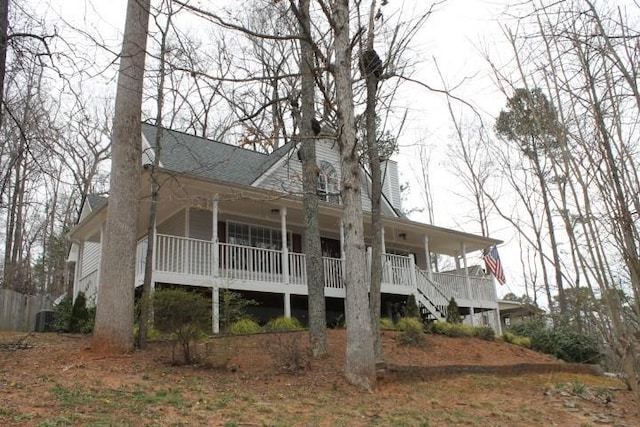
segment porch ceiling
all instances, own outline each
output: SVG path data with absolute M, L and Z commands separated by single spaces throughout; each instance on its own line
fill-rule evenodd
M 214 198 L 218 200 L 219 215 L 230 217 L 234 216 L 241 217 L 248 221 L 254 220 L 261 223 L 269 223 L 277 227 L 280 222 L 280 213 L 283 207 L 287 207 L 287 225 L 293 228 L 304 230 L 304 213 L 302 208 L 300 195 L 285 194 L 242 185 L 231 185 L 193 176 L 181 175 L 178 181 L 174 173 L 162 172 L 159 177 L 160 189 L 157 217 L 157 222 L 161 223 L 177 212 L 187 207 L 195 207 L 211 211 Z M 432 252 L 453 256 L 460 255 L 463 242 L 467 253 L 482 250 L 502 241 L 398 218 L 383 218 L 386 245 L 419 253 L 424 250 L 425 237 L 428 237 L 429 247 Z M 323 235 L 338 238 L 340 234 L 339 226 L 342 215 L 342 206 L 320 202 L 320 227 Z M 149 173 L 145 170 L 140 181 L 140 201 L 137 225 L 139 238 L 147 234 L 150 203 L 150 184 Z M 73 237 L 86 239 L 96 233 L 106 217 L 106 208 L 103 207 L 80 223 L 72 232 Z M 365 236 L 371 236 L 371 214 L 364 214 Z

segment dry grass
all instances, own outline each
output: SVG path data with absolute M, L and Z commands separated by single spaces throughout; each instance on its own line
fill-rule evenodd
M 375 393 L 364 393 L 346 384 L 341 373 L 344 362 L 344 331 L 329 331 L 329 356 L 321 360 L 313 360 L 294 374 L 284 372 L 264 345 L 266 335 L 212 340 L 202 345 L 198 354 L 215 358 L 216 363 L 204 363 L 200 366 L 171 366 L 171 349 L 167 343 L 153 343 L 150 349 L 119 357 L 106 357 L 92 352 L 89 337 L 37 333 L 26 340 L 29 345 L 13 350 L 0 347 L 0 425 L 35 426 L 164 426 L 193 425 L 229 426 L 517 426 L 551 426 L 640 425 L 637 403 L 620 382 L 596 376 L 560 373 L 513 376 L 469 375 L 426 381 L 382 377 Z M 531 363 L 557 363 L 553 359 L 519 347 L 500 342 L 427 336 L 425 345 L 419 348 L 401 345 L 395 332 L 384 333 L 384 355 L 388 363 L 419 366 L 472 365 L 480 366 Z M 0 342 L 15 340 L 16 335 L 0 335 Z M 297 333 L 302 346 L 306 345 L 306 333 Z M 216 346 L 221 349 L 218 355 L 211 353 Z

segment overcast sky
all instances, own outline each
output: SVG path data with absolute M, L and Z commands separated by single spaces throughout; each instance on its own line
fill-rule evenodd
M 413 77 L 435 87 L 442 87 L 435 65 L 436 61 L 449 86 L 461 84 L 455 91 L 455 95 L 471 103 L 489 116 L 496 115 L 505 102 L 504 96 L 497 92 L 490 77 L 487 64 L 482 58 L 481 52 L 489 52 L 493 58 L 498 58 L 504 49 L 504 41 L 498 19 L 504 19 L 507 0 L 448 0 L 438 6 L 412 44 L 413 51 L 420 63 Z M 451 141 L 451 127 L 444 96 L 407 84 L 403 91 L 409 113 L 401 143 L 403 147 L 398 157 L 403 180 L 415 186 L 415 179 L 411 170 L 417 166 L 409 164 L 416 154 L 411 147 L 417 141 L 425 141 L 433 150 L 432 169 L 432 184 L 436 209 L 436 225 L 479 233 L 479 229 L 464 216 L 470 209 L 451 193 L 460 190 L 455 178 L 445 167 L 447 146 Z M 117 51 L 121 40 L 121 30 L 125 18 L 126 0 L 93 1 L 63 0 L 49 0 L 53 15 L 57 14 L 75 26 L 84 28 Z M 415 9 L 423 9 L 427 3 L 422 0 L 389 0 L 389 5 L 401 9 L 408 13 Z M 509 276 L 511 266 L 519 266 L 517 254 L 506 248 L 501 253 Z M 509 241 L 514 232 L 508 230 L 492 229 L 492 237 Z M 512 281 L 509 287 L 501 287 L 500 294 L 513 291 L 519 294 L 523 292 Z M 207 1 L 207 7 L 229 3 L 233 4 L 234 0 Z M 410 203 L 413 207 L 421 203 L 419 198 L 413 197 Z M 473 264 L 481 263 L 477 254 L 468 261 Z M 412 218 L 424 221 L 427 216 L 416 213 Z M 103 88 L 107 95 L 112 90 L 107 83 Z M 467 107 L 458 106 L 461 112 Z

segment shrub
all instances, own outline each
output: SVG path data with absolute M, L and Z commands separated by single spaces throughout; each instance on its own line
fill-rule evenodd
M 195 343 L 204 336 L 204 331 L 210 324 L 211 319 L 210 302 L 200 294 L 182 289 L 161 289 L 155 291 L 153 295 L 154 319 L 155 326 L 160 332 L 172 334 L 173 348 L 172 358 L 175 364 L 175 348 L 178 343 L 182 348 L 183 362 L 189 364 L 197 362 L 195 351 Z
M 486 326 L 477 326 L 479 327 L 474 327 L 473 332 L 474 336 L 484 340 L 488 340 L 491 341 L 495 339 L 495 332 L 492 327 Z
M 55 305 L 54 312 L 54 322 L 53 327 L 56 332 L 69 332 L 70 328 L 70 321 L 72 314 L 73 302 L 72 297 L 68 292 L 56 307 Z
M 406 301 L 406 305 L 405 310 L 404 317 L 411 318 L 418 318 L 420 315 L 419 309 L 416 300 L 415 295 L 411 294 L 409 294 Z
M 510 333 L 521 336 L 528 337 L 530 341 L 530 348 L 540 352 L 552 355 L 567 362 L 578 363 L 596 363 L 600 361 L 601 353 L 597 340 L 592 337 L 574 331 L 566 327 L 560 327 L 558 326 L 551 328 L 547 326 L 546 317 L 539 317 L 523 324 L 516 325 L 509 329 Z
M 276 332 L 297 331 L 303 329 L 299 321 L 293 317 L 289 317 L 281 316 L 276 318 L 271 319 L 265 326 L 265 330 L 272 332 Z
M 202 365 L 209 368 L 219 369 L 227 367 L 233 355 L 235 349 L 234 342 L 234 338 L 229 336 L 216 336 L 205 343 L 204 350 L 204 354 L 202 358 Z
M 240 319 L 232 323 L 228 328 L 228 332 L 233 335 L 243 335 L 256 334 L 261 332 L 261 328 L 259 324 L 253 320 L 249 318 L 243 318 L 245 319 Z
M 79 292 L 74 303 L 70 294 L 67 294 L 59 304 L 54 308 L 54 330 L 58 332 L 85 333 L 92 333 L 95 319 L 95 307 L 91 307 L 87 308 L 87 302 L 83 292 Z
M 235 322 L 249 317 L 246 311 L 247 307 L 259 305 L 254 299 L 244 299 L 240 293 L 225 289 L 220 290 L 219 304 L 220 308 L 219 315 L 219 323 L 222 331 L 228 331 L 229 327 Z
M 392 319 L 391 319 L 387 317 L 384 317 L 380 319 L 380 325 L 381 329 L 385 329 L 390 330 L 396 329 L 396 327 Z
M 301 342 L 303 335 L 294 332 L 288 333 L 270 334 L 264 337 L 263 346 L 278 368 L 286 372 L 295 373 L 308 368 L 308 358 Z
M 548 329 L 547 322 L 547 318 L 543 316 L 538 316 L 525 322 L 514 325 L 508 328 L 508 332 L 510 332 L 516 335 L 526 337 L 532 337 L 537 334 L 543 332 Z
M 554 328 L 540 332 L 531 337 L 531 349 L 549 354 L 570 363 L 598 363 L 601 357 L 601 353 L 596 340 L 589 336 L 582 334 L 563 328 Z
M 399 337 L 401 343 L 408 345 L 421 345 L 424 341 L 424 336 L 423 325 L 420 319 L 413 317 L 404 317 L 399 320 L 397 326 L 400 331 Z
M 462 324 L 462 318 L 459 312 L 459 308 L 454 298 L 452 297 L 449 302 L 447 309 L 446 322 L 452 324 Z

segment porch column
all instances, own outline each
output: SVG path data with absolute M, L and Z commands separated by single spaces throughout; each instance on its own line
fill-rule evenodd
M 409 254 L 409 269 L 410 267 L 409 275 L 411 283 L 411 287 L 416 290 L 417 286 L 416 267 L 414 254 L 410 253 L 412 254 Z
M 372 255 L 372 248 L 373 247 L 369 246 L 366 249 L 366 256 L 365 260 L 366 264 L 366 277 L 365 279 L 368 284 L 367 287 L 370 288 L 371 281 L 371 277 Z M 384 281 L 384 262 L 383 265 L 383 276 L 382 281 Z
M 190 237 L 190 207 L 185 208 L 185 215 L 184 234 L 185 240 L 183 240 L 182 251 L 183 269 L 182 274 L 189 274 L 190 272 L 188 269 L 189 265 L 189 261 L 188 256 L 189 255 L 188 248 L 188 244 L 186 239 Z
M 157 226 L 157 220 L 155 217 L 152 229 L 152 245 L 151 274 L 150 282 L 151 286 L 152 293 L 155 289 L 155 284 L 154 277 L 157 264 L 158 251 Z M 146 253 L 145 256 L 146 259 Z
M 433 280 L 432 269 L 431 259 L 429 245 L 429 238 L 426 234 L 424 237 L 424 248 L 425 252 L 426 268 L 427 276 L 429 280 Z
M 217 279 L 219 275 L 219 246 L 218 225 L 217 227 L 219 210 L 218 207 L 218 201 L 216 197 L 212 201 L 212 279 L 212 330 L 214 334 L 218 334 L 220 331 L 219 318 L 219 287 Z
M 340 250 L 341 258 L 343 261 L 345 257 L 344 254 L 344 226 L 343 221 L 344 220 L 340 219 L 339 227 L 340 235 Z
M 96 277 L 96 306 L 97 304 L 98 296 L 100 292 L 98 289 L 101 283 L 101 277 L 102 261 L 104 244 L 104 240 L 106 233 L 106 222 L 103 222 L 100 227 L 100 243 L 101 241 L 98 267 Z
M 381 231 L 381 253 L 384 255 L 386 252 L 385 235 L 385 231 L 384 226 L 382 226 Z
M 473 304 L 473 294 L 472 292 L 470 278 L 469 278 L 467 261 L 466 252 L 466 246 L 463 241 L 461 244 L 461 249 L 463 264 L 463 268 L 468 297 L 471 304 L 469 308 L 471 317 L 471 325 L 475 327 L 474 313 L 475 315 Z
M 76 261 L 74 279 L 74 285 L 72 291 L 72 299 L 74 300 L 79 290 L 78 289 L 79 283 L 81 278 L 82 270 L 83 256 L 85 241 L 81 240 L 78 245 L 78 260 Z
M 214 334 L 218 334 L 220 332 L 219 317 L 219 288 L 214 280 L 214 284 L 212 288 L 212 329 Z
M 217 284 L 215 279 L 219 276 L 219 249 L 218 222 L 218 200 L 214 199 L 212 202 L 212 272 L 214 280 L 214 288 Z
M 284 285 L 289 285 L 289 256 L 287 238 L 287 226 L 286 222 L 287 212 L 287 207 L 280 207 L 281 225 L 282 254 L 282 276 Z M 291 317 L 291 313 L 290 294 L 287 289 L 284 296 L 284 313 L 285 317 Z

